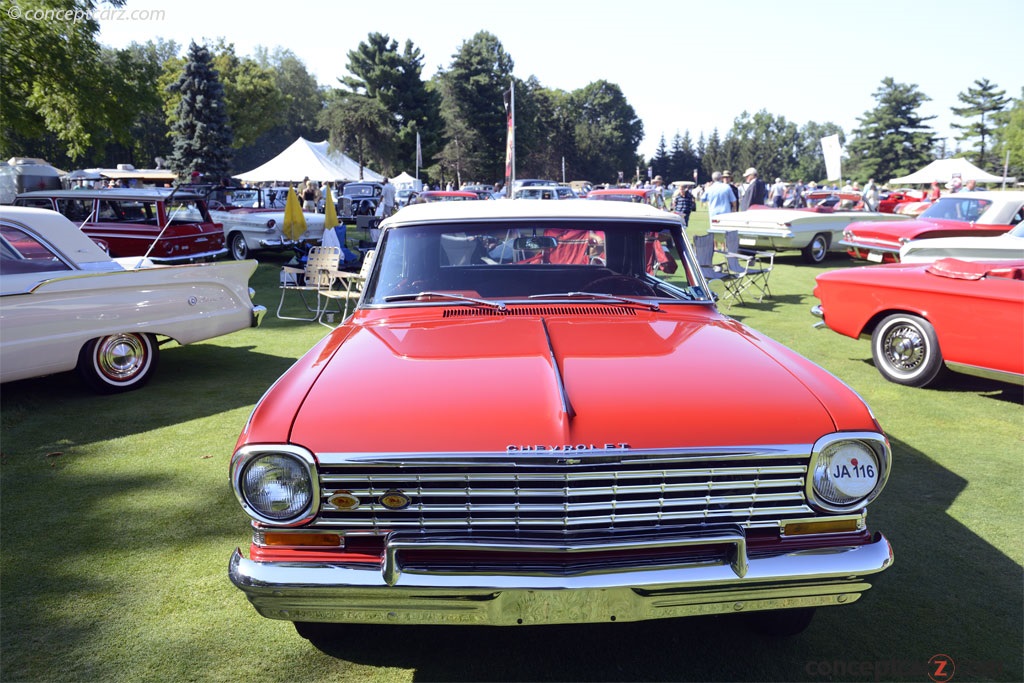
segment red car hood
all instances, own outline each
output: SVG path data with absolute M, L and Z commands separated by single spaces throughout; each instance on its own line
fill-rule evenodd
M 288 441 L 316 452 L 496 452 L 512 447 L 625 444 L 633 448 L 808 443 L 837 429 L 873 429 L 876 423 L 854 393 L 815 365 L 729 319 L 713 314 L 691 317 L 654 313 L 626 321 L 602 316 L 582 318 L 553 317 L 544 322 L 538 317 L 454 320 L 421 319 L 381 326 L 356 325 L 339 329 L 294 366 L 255 410 L 239 443 Z

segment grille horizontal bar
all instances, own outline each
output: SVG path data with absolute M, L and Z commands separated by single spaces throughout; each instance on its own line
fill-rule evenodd
M 533 463 L 510 464 L 507 459 L 491 464 L 453 460 L 449 463 L 432 454 L 429 466 L 416 462 L 415 458 L 389 466 L 378 461 L 320 464 L 321 508 L 315 526 L 380 531 L 400 529 L 436 530 L 521 529 L 560 531 L 666 525 L 677 527 L 723 523 L 757 526 L 777 525 L 780 520 L 813 515 L 804 494 L 808 457 L 789 453 L 780 456 L 678 457 L 675 461 L 660 454 L 656 462 L 610 458 L 604 461 L 541 467 Z M 404 509 L 389 509 L 380 502 L 385 493 L 398 491 L 410 501 Z M 345 492 L 347 501 L 358 497 L 359 505 L 354 509 L 339 509 L 330 503 L 331 496 Z

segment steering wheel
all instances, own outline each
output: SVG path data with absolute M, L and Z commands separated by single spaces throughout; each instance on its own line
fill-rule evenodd
M 226 206 L 219 201 L 215 200 L 211 200 L 208 204 L 208 209 L 215 210 L 226 210 Z
M 656 296 L 655 290 L 649 285 L 636 278 L 623 275 L 612 275 L 596 279 L 584 286 L 582 291 L 590 293 L 602 293 L 614 295 Z

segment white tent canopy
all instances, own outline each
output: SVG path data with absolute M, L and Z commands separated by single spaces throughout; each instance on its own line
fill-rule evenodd
M 423 185 L 420 181 L 406 172 L 403 171 L 401 174 L 390 179 L 391 182 L 397 189 L 408 188 L 419 191 Z
M 234 178 L 246 182 L 298 182 L 307 177 L 317 182 L 330 181 L 350 181 L 359 180 L 359 163 L 339 151 L 331 149 L 327 141 L 312 142 L 300 137 L 296 141 L 277 156 L 260 166 L 244 173 L 235 175 Z M 383 176 L 363 166 L 363 180 L 382 181 Z
M 935 181 L 945 184 L 951 182 L 954 176 L 958 174 L 962 181 L 974 180 L 983 183 L 1002 183 L 1003 178 L 984 171 L 963 158 L 952 158 L 936 160 L 916 172 L 906 176 L 890 179 L 889 184 L 929 184 Z M 1007 182 L 1014 182 L 1016 178 L 1007 178 Z

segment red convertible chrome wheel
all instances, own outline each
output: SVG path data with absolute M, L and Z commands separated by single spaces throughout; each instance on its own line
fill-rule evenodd
M 84 381 L 95 390 L 105 393 L 116 393 L 139 388 L 147 382 L 156 366 L 158 355 L 158 347 L 152 334 L 119 333 L 114 335 L 91 340 L 81 349 L 77 368 Z
M 932 383 L 940 374 L 944 366 L 936 335 L 933 326 L 925 319 L 909 314 L 894 314 L 883 319 L 872 334 L 872 352 L 875 365 L 881 374 L 890 381 L 907 386 L 922 387 Z

